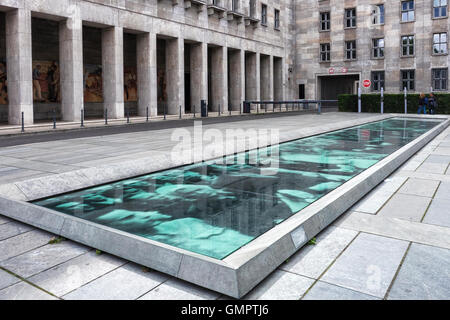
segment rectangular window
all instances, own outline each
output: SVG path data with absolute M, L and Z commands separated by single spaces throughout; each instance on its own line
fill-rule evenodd
M 382 90 L 380 89 L 385 87 L 385 82 L 384 84 L 385 78 L 385 72 L 383 71 L 375 71 L 373 72 L 372 73 L 372 90 L 375 91 L 380 91 Z
M 385 20 L 385 15 L 384 4 L 379 4 L 381 5 L 376 5 L 373 7 L 372 14 L 372 23 L 375 24 L 384 24 Z
M 404 22 L 408 22 L 413 21 L 415 20 L 415 16 L 414 1 L 412 0 L 408 0 L 410 1 L 402 1 L 401 4 L 401 21 Z
M 402 56 L 414 56 L 414 37 L 413 35 L 410 35 L 406 36 L 402 36 L 401 40 L 402 52 Z
M 349 60 L 355 60 L 356 58 L 356 41 L 354 40 L 352 41 L 348 41 L 345 43 L 346 47 L 345 46 L 346 54 L 346 59 Z
M 447 17 L 447 0 L 434 0 L 433 3 L 433 18 L 438 18 Z
M 345 28 L 355 28 L 356 26 L 356 8 L 345 9 Z
M 433 54 L 447 54 L 447 33 L 435 33 L 433 36 Z
M 275 25 L 275 29 L 280 29 L 280 11 L 276 9 L 275 8 L 274 15 L 275 19 L 274 21 Z
M 383 58 L 384 56 L 384 49 L 385 45 L 384 38 L 381 38 L 377 39 L 373 39 L 373 52 L 372 57 L 375 58 Z
M 330 29 L 330 12 L 321 12 L 320 15 L 320 30 L 323 31 L 329 31 Z
M 322 43 L 324 44 L 320 44 L 320 61 L 323 62 L 329 62 L 331 59 L 330 46 L 331 48 L 330 43 Z
M 415 70 L 402 70 L 401 73 L 402 85 L 401 89 L 402 91 L 405 87 L 408 91 L 414 91 L 415 89 Z
M 446 68 L 443 68 L 439 69 L 432 69 L 432 79 L 433 83 L 432 84 L 433 90 L 440 91 L 445 91 L 447 90 L 448 76 L 448 69 Z
M 267 5 L 263 4 L 262 3 L 261 18 L 261 24 L 263 25 L 267 25 Z

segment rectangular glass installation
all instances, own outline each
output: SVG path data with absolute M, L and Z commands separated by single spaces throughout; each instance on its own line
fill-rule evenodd
M 186 250 L 217 259 L 223 259 L 356 176 L 441 123 L 439 120 L 429 120 L 394 118 L 302 139 L 227 157 L 226 162 L 221 164 L 214 160 L 164 171 L 87 189 L 34 202 L 35 204 L 73 216 Z M 250 158 L 277 151 L 273 148 L 279 149 L 279 169 L 270 168 L 257 162 L 251 165 Z M 241 156 L 245 158 L 244 162 L 232 161 Z M 265 174 L 265 170 L 271 170 L 272 174 Z

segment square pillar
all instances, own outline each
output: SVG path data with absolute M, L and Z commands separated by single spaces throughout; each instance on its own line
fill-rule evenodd
M 196 113 L 201 113 L 201 100 L 208 100 L 208 86 L 207 81 L 208 71 L 207 69 L 208 65 L 208 61 L 207 57 L 208 53 L 208 47 L 206 43 L 199 43 L 191 46 L 191 57 L 190 61 L 191 75 L 191 105 L 193 109 L 194 105 Z
M 123 54 L 123 28 L 119 27 L 114 27 L 102 30 L 102 57 L 103 79 L 104 110 L 108 110 L 108 117 L 112 119 L 117 119 L 124 118 L 124 77 Z
M 238 111 L 242 103 L 245 99 L 245 52 L 242 50 L 234 50 L 227 53 L 231 56 L 229 58 L 230 67 L 229 65 L 230 73 L 230 84 L 229 82 L 230 90 L 230 95 L 231 107 L 233 111 Z
M 273 64 L 274 86 L 274 100 L 279 101 L 284 101 L 285 99 L 285 88 L 284 81 L 285 77 L 284 70 L 284 59 L 282 58 L 274 57 L 273 60 Z
M 174 115 L 178 115 L 180 107 L 181 105 L 181 113 L 185 114 L 185 102 L 184 65 L 184 39 L 180 38 L 175 39 L 166 40 L 166 62 L 167 84 L 168 112 L 168 114 Z
M 147 112 L 147 106 L 149 109 L 149 116 L 157 116 L 157 41 L 156 34 L 150 33 L 145 34 L 141 34 L 137 36 L 137 66 L 138 94 L 139 98 L 138 105 L 138 116 L 146 116 Z
M 6 13 L 6 49 L 7 71 L 8 86 L 9 112 L 8 120 L 10 124 L 21 124 L 21 120 L 22 112 L 24 112 L 24 124 L 31 124 L 34 122 L 33 107 L 33 92 L 32 69 L 32 49 L 31 26 L 31 14 L 30 10 L 21 8 Z
M 212 97 L 213 101 L 211 102 L 212 106 L 212 111 L 219 111 L 219 104 L 222 111 L 225 109 L 228 104 L 228 51 L 227 47 L 219 47 L 212 50 L 211 65 Z
M 266 101 L 273 101 L 273 60 L 272 56 L 262 55 L 260 57 L 260 62 L 261 92 L 261 100 Z
M 83 44 L 82 23 L 81 19 L 70 18 L 65 21 L 61 22 L 59 26 L 60 75 L 62 98 L 61 104 L 63 121 L 79 121 L 81 117 L 81 110 L 84 106 L 83 67 Z
M 250 101 L 257 101 L 261 100 L 260 95 L 260 57 L 259 53 L 246 53 L 245 65 L 246 71 L 245 80 L 245 100 Z

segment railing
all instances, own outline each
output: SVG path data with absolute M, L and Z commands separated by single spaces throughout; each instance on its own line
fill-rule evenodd
M 256 109 L 256 114 L 257 113 L 272 111 L 273 112 L 283 112 L 283 110 L 287 112 L 292 111 L 312 111 L 315 109 L 311 109 L 310 106 L 317 106 L 317 112 L 320 114 L 322 111 L 322 103 L 337 103 L 339 100 L 293 100 L 291 101 L 245 101 L 244 106 L 243 113 L 251 113 L 251 111 Z M 266 107 L 268 106 L 272 106 L 271 110 Z M 256 108 L 251 107 L 256 104 Z

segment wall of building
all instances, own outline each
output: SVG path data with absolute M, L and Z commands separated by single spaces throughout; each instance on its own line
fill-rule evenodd
M 330 69 L 334 70 L 334 75 L 339 76 L 346 74 L 359 75 L 360 79 L 371 79 L 371 71 L 385 71 L 385 91 L 395 93 L 402 91 L 400 69 L 414 69 L 416 75 L 415 88 L 414 92 L 429 92 L 431 85 L 431 68 L 447 68 L 449 64 L 449 55 L 439 56 L 432 55 L 432 39 L 435 32 L 449 32 L 449 19 L 432 19 L 432 9 L 433 1 L 425 0 L 415 0 L 415 22 L 400 23 L 401 11 L 401 1 L 363 0 L 303 0 L 295 1 L 296 25 L 295 49 L 296 59 L 295 78 L 296 85 L 305 84 L 307 98 L 320 98 L 320 88 L 317 77 L 330 75 Z M 401 35 L 415 35 L 415 55 L 411 57 L 401 57 Z M 385 38 L 385 59 L 373 59 L 371 54 L 373 38 Z M 371 23 L 372 6 L 378 4 L 385 4 L 385 23 L 381 25 L 375 25 Z M 344 15 L 345 9 L 355 7 L 357 12 L 357 27 L 353 29 L 344 29 Z M 344 56 L 344 46 L 346 40 L 356 40 L 357 46 L 357 61 L 345 61 Z M 331 11 L 331 32 L 319 32 L 319 13 L 324 11 Z M 320 43 L 331 42 L 331 62 L 321 63 L 319 59 Z M 371 89 L 363 89 L 364 92 L 371 92 Z

